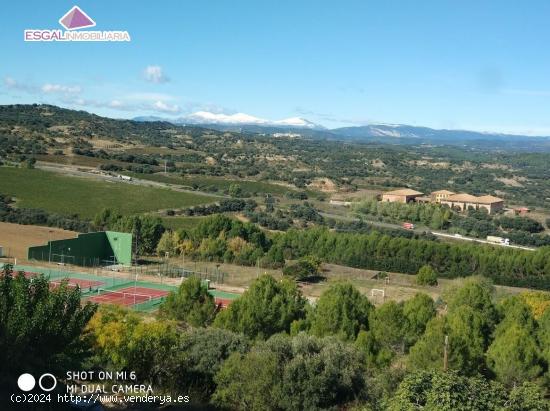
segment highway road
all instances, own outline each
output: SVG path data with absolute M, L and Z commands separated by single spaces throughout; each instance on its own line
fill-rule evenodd
M 456 241 L 467 241 L 505 247 L 525 250 L 530 251 L 535 251 L 536 248 L 510 244 L 511 245 L 498 244 L 481 239 L 459 235 L 445 233 L 432 231 L 428 229 L 415 228 L 414 230 L 407 230 L 420 234 L 428 232 L 436 236 L 445 238 Z M 371 225 L 386 228 L 399 229 L 403 229 L 402 225 L 375 221 L 371 221 L 363 219 L 364 222 Z M 360 219 L 355 217 L 345 216 L 331 213 L 321 212 L 320 213 L 323 217 L 343 220 L 344 221 L 360 221 Z
M 528 247 L 516 245 L 511 244 L 507 245 L 499 243 L 490 242 L 486 240 L 469 237 L 463 236 L 457 236 L 457 235 L 438 232 L 432 232 L 431 233 L 437 236 L 457 240 L 468 241 L 487 244 L 509 248 L 513 248 L 531 251 L 535 251 L 537 249 L 535 248 Z

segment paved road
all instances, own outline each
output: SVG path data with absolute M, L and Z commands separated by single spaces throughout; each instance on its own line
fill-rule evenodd
M 85 167 L 68 165 L 60 165 L 52 163 L 42 162 L 37 162 L 35 167 L 43 170 L 55 172 L 77 177 L 91 178 L 98 180 L 123 183 L 137 185 L 153 187 L 165 188 L 184 193 L 198 194 L 212 198 L 218 200 L 222 198 L 229 198 L 229 196 L 222 195 L 201 191 L 187 189 L 179 185 L 153 181 L 142 179 L 132 177 L 132 180 L 124 180 L 108 174 L 93 172 L 91 167 L 89 171 L 85 171 Z M 124 176 L 124 171 L 120 173 Z
M 508 245 L 498 243 L 490 242 L 486 240 L 469 237 L 462 236 L 458 236 L 451 234 L 444 233 L 438 232 L 430 232 L 437 236 L 448 238 L 455 240 L 458 240 L 475 242 L 510 248 L 514 248 L 519 249 L 531 251 L 536 251 L 536 248 L 526 247 L 525 246 L 513 245 L 512 244 Z
M 420 234 L 425 232 L 429 232 L 433 235 L 446 238 L 457 241 L 467 241 L 506 247 L 531 251 L 536 251 L 536 248 L 528 247 L 517 245 L 511 245 L 497 244 L 481 239 L 463 236 L 455 236 L 457 235 L 431 231 L 424 229 L 416 228 L 413 230 L 406 230 L 409 231 L 413 231 Z M 338 219 L 345 221 L 360 221 L 360 219 L 355 217 L 345 216 L 330 213 L 320 212 L 323 217 Z M 401 225 L 376 221 L 363 220 L 364 222 L 375 226 L 396 229 L 403 229 Z

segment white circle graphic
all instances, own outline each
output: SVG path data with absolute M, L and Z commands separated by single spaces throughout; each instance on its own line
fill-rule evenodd
M 28 373 L 25 373 L 20 375 L 17 381 L 18 386 L 20 390 L 25 391 L 30 391 L 35 387 L 35 383 L 36 383 L 35 379 L 32 375 Z
M 56 388 L 57 382 L 55 376 L 49 373 L 44 373 L 39 379 L 38 383 L 41 389 L 46 392 L 51 391 Z M 53 383 L 51 387 L 47 388 L 42 385 L 42 381 L 44 378 L 45 377 L 50 377 L 53 381 Z

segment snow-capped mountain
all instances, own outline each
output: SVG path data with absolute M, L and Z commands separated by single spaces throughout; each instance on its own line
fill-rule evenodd
M 204 111 L 198 111 L 191 114 L 177 118 L 171 119 L 156 117 L 137 117 L 133 120 L 142 121 L 167 121 L 176 124 L 211 125 L 247 126 L 248 125 L 274 127 L 289 128 L 323 129 L 325 128 L 308 120 L 298 117 L 293 117 L 280 120 L 271 120 L 253 116 L 245 113 L 225 114 L 221 114 Z
M 135 121 L 164 121 L 179 125 L 192 125 L 224 131 L 266 134 L 274 136 L 287 133 L 296 133 L 302 137 L 341 140 L 398 144 L 427 144 L 474 145 L 481 147 L 494 147 L 495 143 L 500 146 L 511 145 L 522 147 L 522 145 L 529 146 L 533 151 L 547 150 L 550 145 L 550 137 L 531 137 L 520 135 L 512 135 L 497 133 L 462 130 L 436 129 L 425 127 L 400 124 L 375 124 L 329 129 L 302 118 L 296 117 L 279 120 L 269 120 L 243 113 L 227 114 L 220 114 L 203 111 L 199 111 L 188 115 L 173 119 L 154 117 L 136 117 Z

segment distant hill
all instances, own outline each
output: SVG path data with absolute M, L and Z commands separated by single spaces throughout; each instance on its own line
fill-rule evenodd
M 178 119 L 168 119 L 153 116 L 139 117 L 132 120 L 107 118 L 83 111 L 71 110 L 51 105 L 32 104 L 28 105 L 0 105 L 0 133 L 4 131 L 10 133 L 16 127 L 19 136 L 38 139 L 42 135 L 59 138 L 64 136 L 69 139 L 93 137 L 122 141 L 136 141 L 153 145 L 166 145 L 176 141 L 184 136 L 198 136 L 207 133 L 219 134 L 225 132 L 308 138 L 315 139 L 382 143 L 396 145 L 453 145 L 472 149 L 520 151 L 550 151 L 550 137 L 534 137 L 493 133 L 485 133 L 463 130 L 439 130 L 423 127 L 404 125 L 373 124 L 363 126 L 328 129 L 304 119 L 296 118 L 274 121 L 253 118 L 256 123 L 246 124 L 251 117 L 243 114 L 230 116 L 233 123 L 224 123 L 224 117 L 215 114 L 216 122 L 199 123 L 201 118 L 210 119 L 208 115 L 182 117 Z
M 166 119 L 158 117 L 137 117 L 133 120 L 146 122 L 151 121 L 166 121 L 174 124 L 197 125 L 207 128 L 222 131 L 275 135 L 294 134 L 307 138 L 354 141 L 361 142 L 373 142 L 404 145 L 416 145 L 420 144 L 468 146 L 487 149 L 491 148 L 514 149 L 537 151 L 550 151 L 550 137 L 534 137 L 530 136 L 460 130 L 435 129 L 424 127 L 405 125 L 377 124 L 327 129 L 306 119 L 296 118 L 277 121 L 272 121 L 261 119 L 242 113 L 238 113 L 234 115 L 224 115 L 205 112 L 200 112 L 175 119 Z
M 206 129 L 196 126 L 178 126 L 166 121 L 142 122 L 123 119 L 114 119 L 100 116 L 83 111 L 71 110 L 51 105 L 39 104 L 29 105 L 0 105 L 0 135 L 3 131 L 10 135 L 13 128 L 17 128 L 19 137 L 39 139 L 45 136 L 59 138 L 65 138 L 69 140 L 95 138 L 117 141 L 135 141 L 153 145 L 168 144 L 183 134 L 192 136 L 205 134 Z

